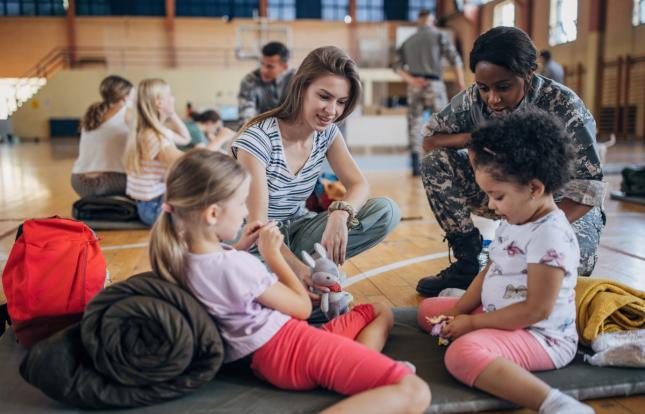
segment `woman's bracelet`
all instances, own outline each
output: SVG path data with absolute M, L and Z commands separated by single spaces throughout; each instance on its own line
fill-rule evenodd
M 356 211 L 353 206 L 349 203 L 341 200 L 342 201 L 334 201 L 330 204 L 328 208 L 328 212 L 331 213 L 338 210 L 347 212 L 348 214 L 347 225 L 348 229 L 353 229 L 359 225 L 359 221 L 356 217 Z

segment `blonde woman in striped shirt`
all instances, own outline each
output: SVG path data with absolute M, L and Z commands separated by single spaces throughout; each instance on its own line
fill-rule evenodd
M 138 86 L 136 115 L 135 123 L 136 127 L 132 129 L 128 141 L 125 157 L 125 164 L 127 175 L 126 194 L 137 201 L 137 208 L 140 220 L 150 226 L 154 223 L 160 212 L 165 190 L 165 177 L 170 167 L 183 153 L 177 148 L 176 144 L 184 145 L 190 143 L 190 135 L 185 125 L 175 110 L 175 99 L 168 84 L 160 79 L 144 79 Z

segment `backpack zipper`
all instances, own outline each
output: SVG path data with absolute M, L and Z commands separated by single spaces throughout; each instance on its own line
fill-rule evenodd
M 81 263 L 82 281 L 81 304 L 81 308 L 83 312 L 86 305 L 87 274 L 87 265 L 88 247 L 89 241 L 85 241 L 83 244 L 83 249 L 81 253 L 81 259 L 80 257 Z

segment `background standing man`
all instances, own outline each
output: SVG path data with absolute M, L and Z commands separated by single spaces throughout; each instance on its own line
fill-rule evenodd
M 540 53 L 540 58 L 542 66 L 540 74 L 557 82 L 564 85 L 564 69 L 559 63 L 552 59 L 551 53 L 547 50 L 542 50 Z
M 463 90 L 465 86 L 462 61 L 454 46 L 446 34 L 438 30 L 434 24 L 434 16 L 428 9 L 423 9 L 419 12 L 417 22 L 419 27 L 417 32 L 405 41 L 397 51 L 397 59 L 394 66 L 395 70 L 407 82 L 408 126 L 409 145 L 411 150 L 412 172 L 414 176 L 420 176 L 420 168 L 419 159 L 422 148 L 421 128 L 424 109 L 431 108 L 432 112 L 439 112 L 448 103 L 448 99 L 445 85 L 442 79 L 443 70 L 442 63 L 442 56 L 450 62 L 454 69 L 459 90 Z
M 288 62 L 290 54 L 288 48 L 281 42 L 270 42 L 263 47 L 259 68 L 248 74 L 242 79 L 238 96 L 238 105 L 239 117 L 242 124 L 259 114 L 275 108 L 281 103 L 287 92 L 287 88 L 294 71 L 289 68 Z

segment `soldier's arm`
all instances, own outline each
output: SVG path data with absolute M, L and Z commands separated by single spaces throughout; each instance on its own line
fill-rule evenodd
M 238 97 L 238 110 L 239 118 L 242 124 L 242 125 L 258 114 L 257 105 L 254 94 L 254 89 L 255 85 L 246 77 L 241 82 Z
M 608 185 L 602 181 L 603 175 L 599 158 L 594 145 L 596 133 L 595 121 L 584 107 L 584 122 L 578 122 L 579 126 L 570 131 L 576 151 L 575 170 L 573 179 L 567 183 L 562 191 L 563 198 L 558 205 L 563 211 L 570 222 L 576 221 L 594 207 L 601 207 Z
M 458 134 L 439 134 L 427 137 L 424 136 L 423 149 L 427 152 L 440 148 L 446 148 L 461 149 L 466 148 L 471 139 L 471 133 L 462 133 Z
M 471 137 L 470 129 L 468 128 L 466 120 L 465 104 L 468 99 L 468 94 L 463 92 L 458 95 L 441 111 L 432 115 L 429 121 L 424 127 L 423 134 L 424 134 L 423 147 L 425 151 L 429 151 L 439 148 L 451 148 L 458 149 L 465 148 L 470 141 Z M 455 112 L 454 108 L 459 108 L 459 113 Z

